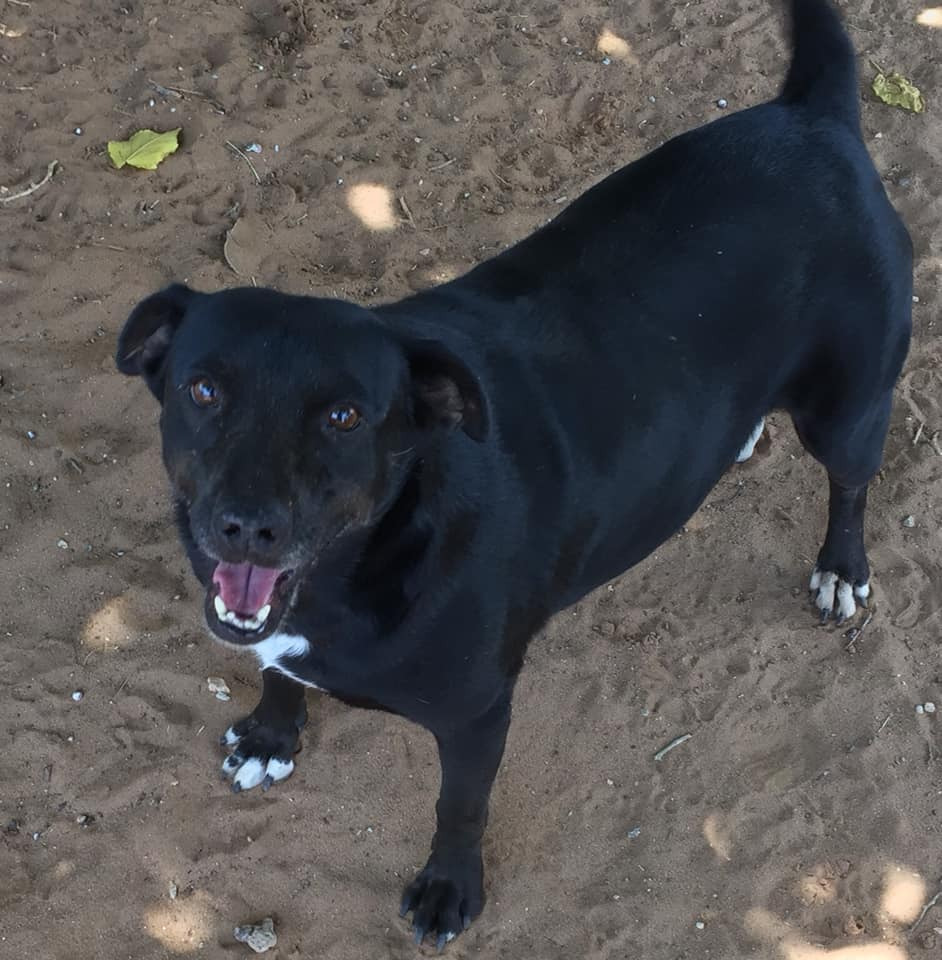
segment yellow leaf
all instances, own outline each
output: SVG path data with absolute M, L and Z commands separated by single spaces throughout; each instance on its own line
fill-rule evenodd
M 120 168 L 127 164 L 141 169 L 154 170 L 161 161 L 178 149 L 178 135 L 182 128 L 177 128 L 163 133 L 159 133 L 146 129 L 136 132 L 126 141 L 109 141 L 107 145 L 109 154 L 115 167 Z
M 881 71 L 877 73 L 872 84 L 872 88 L 876 96 L 882 101 L 890 105 L 898 106 L 915 113 L 924 112 L 925 106 L 920 90 L 910 81 L 897 72 L 885 74 Z

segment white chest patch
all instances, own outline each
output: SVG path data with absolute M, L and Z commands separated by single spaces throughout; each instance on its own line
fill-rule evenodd
M 295 674 L 280 661 L 284 658 L 293 657 L 303 657 L 309 652 L 310 644 L 304 636 L 276 632 L 267 638 L 253 645 L 252 649 L 259 661 L 261 669 L 274 669 L 296 681 L 314 689 L 323 690 L 320 686 Z

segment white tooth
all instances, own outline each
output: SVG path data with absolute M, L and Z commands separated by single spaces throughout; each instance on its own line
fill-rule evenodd
M 214 605 L 217 616 L 220 619 L 224 619 L 229 610 L 218 594 L 214 599 Z
M 261 626 L 261 624 L 257 618 L 253 617 L 251 619 L 244 621 L 244 629 L 253 631 L 257 631 Z
M 222 619 L 226 622 L 233 624 L 238 624 L 238 618 L 234 612 L 228 610 Z
M 260 625 L 266 623 L 271 611 L 271 604 L 266 604 L 256 613 L 256 619 Z

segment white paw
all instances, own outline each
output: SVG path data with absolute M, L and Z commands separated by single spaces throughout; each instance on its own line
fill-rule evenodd
M 869 582 L 856 587 L 849 582 L 840 578 L 838 574 L 832 571 L 819 570 L 816 566 L 811 577 L 809 588 L 813 596 L 815 605 L 819 611 L 822 623 L 826 621 L 834 614 L 838 625 L 856 614 L 856 600 L 860 601 L 861 606 L 866 607 L 870 591 Z
M 747 461 L 754 453 L 755 447 L 762 434 L 766 420 L 763 418 L 758 422 L 742 447 L 736 457 L 736 462 L 741 463 Z
M 235 793 L 261 785 L 264 792 L 274 783 L 287 778 L 294 770 L 294 761 L 272 758 L 266 761 L 253 757 L 246 758 L 237 753 L 226 758 L 222 766 L 224 776 L 232 780 L 232 788 Z

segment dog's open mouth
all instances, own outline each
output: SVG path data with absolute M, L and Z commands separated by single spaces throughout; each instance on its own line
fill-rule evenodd
M 293 574 L 292 570 L 262 567 L 247 563 L 239 564 L 220 562 L 213 573 L 212 584 L 207 593 L 205 612 L 208 625 L 221 639 L 237 643 L 253 643 L 265 638 L 277 627 L 285 610 Z

